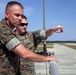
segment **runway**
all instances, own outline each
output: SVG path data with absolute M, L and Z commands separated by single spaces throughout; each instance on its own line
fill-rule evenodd
M 76 50 L 70 48 L 65 46 L 61 45 L 55 43 L 54 46 L 54 48 L 47 48 L 47 49 L 49 52 L 52 51 L 50 52 L 54 51 L 56 56 L 57 56 L 59 62 L 58 63 L 58 67 L 59 75 L 76 75 Z M 39 62 L 35 63 L 35 65 L 36 75 L 50 75 L 49 72 L 49 62 L 45 63 L 47 62 Z M 47 66 L 47 70 L 46 68 Z

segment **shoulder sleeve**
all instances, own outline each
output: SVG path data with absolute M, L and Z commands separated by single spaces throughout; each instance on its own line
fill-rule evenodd
M 0 29 L 0 40 L 1 44 L 5 46 L 9 51 L 13 49 L 15 47 L 20 44 L 20 42 L 13 33 L 10 29 L 5 26 L 1 26 Z
M 10 51 L 11 50 L 20 44 L 20 41 L 16 38 L 11 39 L 6 45 L 6 48 Z
M 38 37 L 39 37 L 43 40 L 47 39 L 46 37 L 45 39 L 44 33 L 45 35 L 45 30 L 37 30 L 39 31 L 34 31 L 35 36 Z

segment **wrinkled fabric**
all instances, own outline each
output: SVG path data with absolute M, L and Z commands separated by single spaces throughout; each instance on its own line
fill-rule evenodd
M 38 45 L 42 40 L 40 36 L 40 30 L 39 30 L 35 32 L 26 32 L 25 34 L 19 35 L 18 36 L 19 39 L 24 46 L 28 49 L 34 51 L 36 50 L 36 48 Z M 36 75 L 35 71 L 34 62 L 29 61 L 22 58 L 20 58 L 20 69 L 21 75 Z
M 5 22 L 5 20 L 1 20 L 3 21 L 0 21 L 0 75 L 20 75 L 19 70 L 20 67 L 19 66 L 20 62 L 19 64 L 19 58 L 14 52 L 10 51 L 6 48 L 6 44 L 12 39 L 16 37 L 14 33 L 13 33 L 11 29 Z

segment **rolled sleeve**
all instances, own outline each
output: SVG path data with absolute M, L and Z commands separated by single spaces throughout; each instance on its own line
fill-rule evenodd
M 40 35 L 41 39 L 44 40 L 48 38 L 45 38 L 44 34 L 45 36 L 45 30 L 41 30 Z
M 10 51 L 21 43 L 17 38 L 15 38 L 11 39 L 6 45 L 6 48 Z

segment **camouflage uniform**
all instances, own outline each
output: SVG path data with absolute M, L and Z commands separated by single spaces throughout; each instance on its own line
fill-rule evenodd
M 1 20 L 3 21 L 0 21 L 0 75 L 22 75 L 23 72 L 24 75 L 28 74 L 27 75 L 31 74 L 32 75 L 36 74 L 34 72 L 34 67 L 33 69 L 34 64 L 32 62 L 28 62 L 33 64 L 28 65 L 30 64 L 27 63 L 28 68 L 27 66 L 27 69 L 25 64 L 24 66 L 25 62 L 24 60 L 26 60 L 18 57 L 20 56 L 17 56 L 13 51 L 12 53 L 11 49 L 6 46 L 13 38 L 17 38 L 17 37 L 10 27 L 10 26 L 6 24 L 5 20 Z M 24 43 L 22 40 L 22 42 L 25 46 L 26 47 L 29 49 L 35 50 L 35 48 L 36 48 L 38 44 L 41 40 L 39 36 L 40 31 L 36 31 L 38 32 L 33 33 L 30 35 L 28 36 L 27 34 L 28 37 L 27 36 Z M 16 47 L 18 44 L 16 44 L 14 43 Z M 21 59 L 22 62 L 21 63 L 19 62 Z M 10 45 L 13 46 L 13 44 Z M 29 36 L 30 38 L 28 39 Z M 17 43 L 18 39 L 16 42 Z M 10 47 L 13 48 L 15 47 Z M 33 37 L 33 41 L 32 39 Z M 29 39 L 29 43 L 28 42 Z M 29 61 L 25 61 L 27 62 Z M 20 72 L 21 70 L 21 74 Z M 24 38 L 23 39 L 24 41 Z M 31 39 L 31 42 L 30 40 Z M 20 42 L 19 43 L 20 45 Z M 26 70 L 28 71 L 25 71 Z
M 40 36 L 40 30 L 39 30 L 35 32 L 27 32 L 24 34 L 18 35 L 18 37 L 23 45 L 28 49 L 30 50 L 34 50 L 35 51 L 37 46 L 42 40 Z M 21 75 L 35 75 L 35 71 L 34 62 L 29 61 L 22 58 L 20 58 L 20 65 Z
M 19 70 L 19 66 L 20 62 L 19 64 L 19 58 L 14 52 L 10 51 L 6 48 L 6 44 L 13 38 L 16 38 L 15 34 L 13 33 L 11 29 L 5 22 L 5 20 L 1 20 L 3 21 L 0 21 L 0 75 L 20 75 Z

